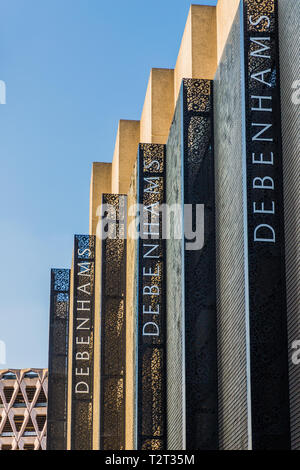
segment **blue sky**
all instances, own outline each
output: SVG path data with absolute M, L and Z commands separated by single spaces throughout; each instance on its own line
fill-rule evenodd
M 190 4 L 188 0 L 115 1 L 89 0 L 0 0 L 0 79 L 5 81 L 7 88 L 7 105 L 0 105 L 0 187 L 2 266 L 0 272 L 1 297 L 0 308 L 0 339 L 6 343 L 6 365 L 0 364 L 0 368 L 47 367 L 48 357 L 49 282 L 51 267 L 70 267 L 74 233 L 88 233 L 90 171 L 92 161 L 111 161 L 119 119 L 140 119 L 150 67 L 174 67 Z M 200 4 L 216 4 L 213 0 L 194 2 Z

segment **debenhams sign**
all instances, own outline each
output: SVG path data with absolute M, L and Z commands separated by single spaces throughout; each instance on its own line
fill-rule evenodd
M 91 386 L 90 380 L 91 374 L 90 365 L 92 352 L 91 350 L 93 323 L 93 290 L 94 260 L 89 259 L 94 256 L 90 247 L 84 248 L 77 247 L 75 271 L 76 281 L 76 302 L 74 306 L 74 341 L 75 345 L 73 358 L 74 362 L 74 389 L 75 395 L 89 395 Z
M 244 17 L 245 63 L 245 88 L 246 170 L 248 226 L 248 260 L 249 290 L 248 294 L 249 312 L 249 336 L 252 425 L 252 435 L 253 449 L 289 448 L 289 402 L 288 395 L 287 318 L 284 253 L 285 249 L 284 234 L 283 181 L 282 156 L 280 91 L 277 0 L 244 0 L 245 13 Z
M 280 104 L 278 69 L 276 62 L 276 41 L 274 35 L 274 0 L 262 2 L 255 0 L 245 2 L 248 8 L 246 19 L 246 33 L 245 37 L 246 45 L 245 61 L 246 67 L 246 119 L 247 163 L 248 214 L 249 232 L 249 239 L 256 244 L 276 244 L 281 226 L 276 215 L 282 211 L 281 203 L 282 181 L 281 168 L 282 164 L 281 145 Z
M 71 421 L 72 425 L 72 449 L 79 450 L 91 448 L 92 436 L 92 411 L 93 389 L 93 367 L 94 305 L 94 283 L 95 261 L 95 237 L 86 235 L 75 235 L 74 255 L 73 300 L 73 341 L 72 364 L 72 417 Z

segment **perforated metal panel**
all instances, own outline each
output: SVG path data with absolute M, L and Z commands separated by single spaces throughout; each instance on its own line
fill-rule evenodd
M 137 317 L 138 345 L 137 372 L 138 382 L 137 405 L 137 423 L 138 449 L 147 450 L 145 449 L 160 450 L 166 448 L 166 377 L 165 372 L 166 364 L 165 293 L 165 244 L 162 238 L 162 215 L 159 211 L 159 207 L 165 200 L 165 146 L 157 144 L 140 144 L 138 156 L 138 203 L 143 205 L 140 221 L 140 237 L 138 241 L 138 304 Z
M 183 198 L 184 204 L 192 204 L 195 210 L 197 204 L 204 204 L 204 246 L 195 250 L 188 250 L 186 244 L 184 255 L 185 356 L 186 388 L 185 393 L 186 401 L 186 445 L 187 449 L 209 450 L 218 448 L 217 415 L 217 367 L 216 354 L 217 348 L 216 325 L 215 239 L 214 159 L 213 146 L 213 83 L 207 80 L 184 79 L 182 91 L 183 109 Z
M 67 367 L 68 345 L 69 304 L 70 286 L 70 269 L 51 269 L 50 316 L 49 345 L 48 386 L 48 408 L 47 431 L 47 450 L 66 450 L 66 424 L 67 402 Z
M 95 271 L 95 236 L 83 235 L 75 235 L 74 246 L 74 273 L 73 330 L 72 383 L 72 403 L 71 426 L 71 450 L 87 450 L 92 449 L 93 415 L 93 382 L 94 360 L 94 293 Z
M 290 444 L 288 373 L 287 318 L 285 275 L 285 250 L 282 158 L 278 26 L 278 0 L 244 0 L 245 108 L 246 165 L 248 253 L 249 315 L 252 435 L 253 449 L 288 449 Z
M 106 205 L 108 210 L 104 214 L 109 222 L 108 232 L 115 237 L 102 239 L 102 277 L 101 300 L 101 362 L 100 369 L 101 377 L 100 406 L 100 450 L 125 450 L 125 391 L 126 369 L 126 240 L 124 236 L 126 232 L 126 195 L 103 194 L 102 207 Z
M 167 360 L 168 424 L 168 449 L 216 449 L 218 445 L 217 418 L 216 321 L 215 276 L 215 223 L 214 188 L 212 81 L 184 78 L 167 143 L 167 203 L 171 206 L 175 204 L 180 205 L 184 214 L 184 204 L 192 204 L 195 215 L 197 204 L 204 205 L 204 246 L 193 250 L 186 250 L 182 225 L 182 239 L 178 240 L 172 236 L 167 241 Z M 176 224 L 171 220 L 171 235 Z M 194 217 L 193 228 L 197 225 Z

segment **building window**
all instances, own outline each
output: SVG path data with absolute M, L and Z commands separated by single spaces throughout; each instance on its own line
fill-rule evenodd
M 10 403 L 14 390 L 14 387 L 4 387 L 4 392 L 5 398 L 7 403 Z
M 24 436 L 29 436 L 36 435 L 36 432 L 31 419 L 29 416 L 29 419 L 25 428 L 24 432 Z
M 41 432 L 43 430 L 46 420 L 46 415 L 37 415 L 36 419 L 39 431 Z
M 22 393 L 20 389 L 19 391 L 14 402 L 13 407 L 26 407 L 25 401 Z
M 7 380 L 16 380 L 16 376 L 15 374 L 11 372 L 9 372 L 5 373 L 2 377 L 2 379 Z
M 36 387 L 31 386 L 27 386 L 26 389 L 26 394 L 29 402 L 32 402 L 36 391 Z
M 19 432 L 20 432 L 22 425 L 24 421 L 24 416 L 22 415 L 15 415 L 14 418 L 15 425 L 18 433 Z
M 24 444 L 24 450 L 34 450 L 34 445 L 32 444 Z
M 3 437 L 7 436 L 11 436 L 13 435 L 13 431 L 10 423 L 9 418 L 7 418 L 1 434 Z
M 30 378 L 30 379 L 34 378 L 38 378 L 38 374 L 36 372 L 30 371 L 26 373 L 24 377 L 26 378 Z
M 41 390 L 35 406 L 40 406 L 38 407 L 47 406 L 47 399 L 45 394 L 43 388 Z

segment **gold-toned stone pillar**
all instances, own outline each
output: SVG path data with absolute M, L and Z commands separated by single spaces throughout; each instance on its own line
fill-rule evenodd
M 128 120 L 120 120 L 117 133 L 115 146 L 112 165 L 112 171 L 111 190 L 106 192 L 117 194 L 127 194 L 134 165 L 136 158 L 139 140 L 140 128 L 140 121 Z
M 186 78 L 213 79 L 217 68 L 217 37 L 216 14 L 216 7 L 197 5 L 191 5 L 182 40 L 175 68 L 174 84 L 175 102 L 176 103 L 180 90 L 182 79 Z
M 153 68 L 150 73 L 141 119 L 140 130 L 140 142 L 163 144 L 166 142 L 174 111 L 174 69 L 169 69 Z
M 217 59 L 219 63 L 228 37 L 236 14 L 241 0 L 219 0 L 216 8 L 217 30 Z
M 112 163 L 94 162 L 92 166 L 92 170 L 90 186 L 90 210 L 89 231 L 90 235 L 96 235 L 96 250 L 95 273 L 95 292 L 94 315 L 95 334 L 94 353 L 94 386 L 93 409 L 93 449 L 98 450 L 100 437 L 99 433 L 100 419 L 100 372 L 99 368 L 100 360 L 100 297 L 101 275 L 101 241 L 97 234 L 97 230 L 102 199 L 102 194 L 111 191 L 112 169 Z

